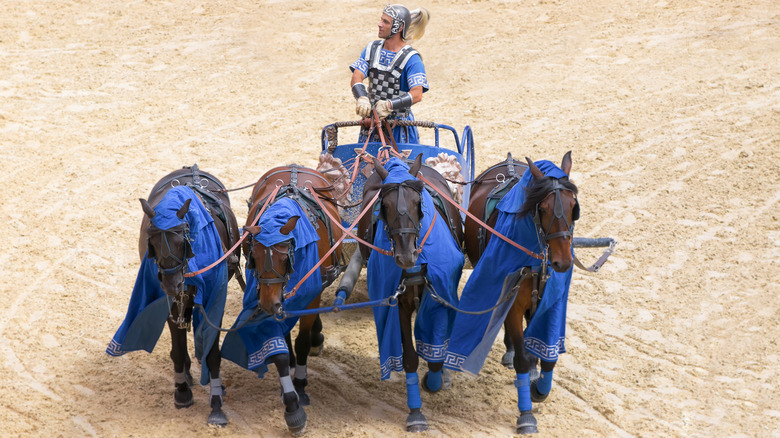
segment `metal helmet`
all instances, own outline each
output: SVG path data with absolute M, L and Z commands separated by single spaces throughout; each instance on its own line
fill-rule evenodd
M 397 34 L 400 30 L 402 39 L 406 39 L 407 31 L 411 24 L 411 15 L 409 10 L 405 6 L 398 4 L 391 5 L 389 3 L 382 12 L 392 18 L 391 35 Z

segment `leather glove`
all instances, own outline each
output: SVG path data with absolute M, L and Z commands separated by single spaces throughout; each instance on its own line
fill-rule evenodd
M 366 96 L 362 96 L 357 99 L 356 114 L 362 117 L 369 117 L 371 113 L 371 106 L 369 98 Z
M 381 100 L 375 105 L 375 109 L 380 120 L 385 119 L 389 116 L 392 111 L 391 105 L 388 100 Z

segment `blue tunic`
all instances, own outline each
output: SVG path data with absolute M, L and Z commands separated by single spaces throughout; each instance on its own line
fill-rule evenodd
M 416 266 L 427 263 L 427 279 L 437 294 L 455 306 L 458 302 L 457 289 L 464 262 L 464 256 L 442 217 L 438 217 L 417 261 Z M 414 334 L 418 356 L 430 363 L 443 362 L 448 345 L 455 315 L 455 311 L 434 301 L 426 291 L 421 301 L 414 324 Z M 403 371 L 403 351 L 398 307 L 379 307 L 373 307 L 379 347 L 381 376 L 383 380 L 389 378 L 391 371 Z M 393 258 L 373 251 L 367 261 L 367 281 L 370 300 L 384 299 L 394 294 L 400 282 L 402 269 L 396 265 Z M 409 168 L 405 163 L 397 158 L 391 158 L 384 167 L 390 172 L 384 183 L 397 183 L 414 179 L 408 172 Z M 431 196 L 423 189 L 422 196 L 423 220 L 418 245 L 431 226 L 436 210 Z M 380 248 L 390 250 L 391 242 L 380 219 L 377 223 L 377 232 L 373 244 Z
M 247 269 L 245 273 L 246 285 L 242 311 L 233 325 L 238 326 L 251 319 L 248 323 L 238 330 L 227 334 L 221 350 L 223 357 L 247 369 L 254 371 L 262 378 L 267 370 L 266 361 L 272 356 L 289 352 L 284 338 L 298 322 L 298 317 L 277 321 L 273 316 L 258 310 L 258 292 L 254 269 Z M 293 271 L 285 288 L 287 292 L 291 291 L 298 283 L 319 261 L 317 242 L 320 238 L 303 210 L 297 202 L 289 198 L 282 198 L 270 205 L 258 222 L 262 230 L 254 238 L 267 247 L 292 239 L 294 247 L 294 260 Z M 322 291 L 322 281 L 320 270 L 316 269 L 292 296 L 283 301 L 284 310 L 304 310 Z M 287 235 L 280 234 L 279 230 L 292 216 L 300 216 L 294 229 Z
M 125 318 L 105 351 L 112 356 L 119 356 L 131 351 L 144 350 L 151 353 L 155 347 L 169 314 L 170 303 L 161 288 L 157 277 L 158 267 L 152 258 L 143 257 Z M 223 255 L 220 237 L 212 218 L 192 189 L 185 186 L 179 186 L 169 190 L 154 209 L 156 213 L 151 223 L 164 231 L 185 222 L 189 224 L 190 236 L 194 257 L 188 261 L 187 272 L 195 272 L 213 263 Z M 185 278 L 185 285 L 198 288 L 194 303 L 202 305 L 210 320 L 215 323 L 220 322 L 224 311 L 228 280 L 227 263 L 224 261 L 211 269 L 196 276 Z M 194 336 L 195 356 L 201 363 L 201 384 L 208 384 L 211 376 L 205 359 L 220 332 L 206 324 L 200 311 L 196 310 L 192 314 Z M 192 200 L 188 211 L 182 221 L 175 214 L 188 199 Z
M 406 64 L 401 72 L 400 83 L 400 89 L 401 93 L 407 93 L 414 87 L 421 86 L 424 94 L 429 90 L 429 86 L 426 73 L 425 68 L 420 55 L 416 53 L 410 56 Z M 396 126 L 393 131 L 393 135 L 396 143 L 406 143 L 419 144 L 419 134 L 416 127 L 406 127 Z M 360 57 L 354 62 L 349 67 L 351 71 L 358 70 L 368 77 L 369 63 L 368 65 L 370 44 L 362 50 Z M 391 65 L 397 53 L 382 48 L 380 53 L 379 64 L 386 67 Z M 412 112 L 410 108 L 409 116 L 401 119 L 408 120 L 415 120 Z M 358 141 L 363 143 L 366 139 L 362 135 Z
M 481 311 L 495 306 L 499 301 L 506 278 L 524 267 L 539 267 L 541 262 L 493 235 L 461 294 L 460 308 L 469 311 Z M 566 352 L 564 344 L 567 300 L 573 269 L 561 274 L 549 268 L 551 275 L 545 287 L 544 294 L 530 323 L 524 333 L 524 346 L 527 351 L 545 361 L 555 361 L 560 353 Z M 476 375 L 481 369 L 513 301 L 509 299 L 492 311 L 479 315 L 457 314 L 450 344 L 445 362 L 447 368 Z M 510 239 L 533 252 L 540 253 L 536 230 L 530 215 L 517 219 L 516 215 L 525 201 L 526 189 L 532 182 L 531 172 L 527 169 L 520 180 L 504 197 L 497 206 L 499 213 L 495 229 Z M 567 175 L 551 162 L 545 160 L 534 163 L 545 175 L 560 178 Z

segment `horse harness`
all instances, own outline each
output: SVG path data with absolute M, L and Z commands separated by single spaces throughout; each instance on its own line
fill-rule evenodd
M 259 289 L 260 284 L 277 284 L 281 283 L 283 288 L 287 283 L 293 271 L 295 249 L 292 240 L 265 248 L 265 258 L 262 272 L 256 269 L 251 253 L 254 239 L 249 239 L 249 253 L 247 257 L 247 268 L 255 270 L 255 275 Z M 295 164 L 289 165 L 290 183 L 283 187 L 278 191 L 274 201 L 287 197 L 295 201 L 305 213 L 307 218 L 316 230 L 320 227 L 318 221 L 322 221 L 326 226 L 329 242 L 332 247 L 335 242 L 332 225 L 327 215 L 320 207 L 309 191 L 305 189 L 301 190 L 298 184 L 298 178 L 300 173 L 319 178 L 329 184 L 330 183 L 319 175 L 309 171 Z M 322 277 L 322 289 L 330 286 L 339 276 L 346 266 L 346 262 L 342 254 L 341 260 L 334 252 L 331 256 L 332 264 L 326 270 Z M 275 269 L 271 258 L 275 247 L 287 246 L 286 252 L 276 247 L 275 251 L 286 253 L 288 262 L 284 273 L 280 273 Z M 267 176 L 258 186 L 277 173 L 287 173 L 287 170 L 281 170 Z M 266 272 L 274 273 L 274 278 L 260 278 Z M 253 205 L 254 192 L 252 197 L 247 202 L 250 209 Z M 268 197 L 258 200 L 259 205 L 264 204 Z
M 492 189 L 486 197 L 483 212 L 483 222 L 487 223 L 495 211 L 497 206 L 500 201 L 520 180 L 522 174 L 518 174 L 515 169 L 516 166 L 521 164 L 512 158 L 511 153 L 507 153 L 507 158 L 505 162 L 496 164 L 482 174 L 486 175 L 491 171 L 506 165 L 507 171 L 507 175 L 501 174 L 503 178 L 495 178 L 500 183 Z M 479 227 L 478 232 L 479 254 L 483 253 L 487 245 L 488 231 L 483 227 Z M 479 179 L 474 183 L 481 183 L 483 179 Z
M 209 214 L 217 218 L 223 223 L 227 233 L 229 242 L 234 242 L 238 236 L 234 236 L 227 215 L 226 207 L 222 200 L 207 188 L 213 182 L 222 192 L 227 189 L 215 178 L 210 175 L 200 172 L 196 163 L 192 167 L 186 166 L 181 169 L 190 169 L 190 174 L 183 173 L 169 178 L 158 183 L 158 189 L 149 195 L 150 200 L 155 195 L 181 184 L 180 178 L 190 177 L 192 181 L 183 184 L 191 188 Z M 190 235 L 189 223 L 185 220 L 183 223 L 163 231 L 152 224 L 147 231 L 148 239 L 154 234 L 161 233 L 163 241 L 168 249 L 168 258 L 173 258 L 177 265 L 172 268 L 163 268 L 157 259 L 154 249 L 149 239 L 147 243 L 148 258 L 154 258 L 158 268 L 158 276 L 160 280 L 163 275 L 172 275 L 187 268 L 189 259 L 194 257 Z M 184 311 L 187 298 L 186 287 L 173 300 L 179 310 L 179 316 L 175 321 L 169 312 L 169 319 L 181 329 L 190 329 L 191 315 L 185 315 Z M 185 246 L 185 250 L 182 259 L 172 254 L 167 234 L 171 233 L 182 236 Z M 233 254 L 228 259 L 228 265 L 237 266 L 239 261 L 238 255 Z M 227 249 L 223 241 L 222 246 L 223 252 Z

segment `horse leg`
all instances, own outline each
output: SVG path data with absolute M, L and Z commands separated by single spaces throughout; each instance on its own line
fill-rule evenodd
M 279 376 L 282 396 L 282 400 L 285 406 L 285 410 L 284 415 L 287 426 L 291 433 L 296 434 L 302 433 L 306 425 L 307 417 L 302 405 L 300 405 L 298 396 L 289 373 L 290 369 L 289 365 L 290 361 L 290 354 L 281 353 L 268 358 L 273 362 L 277 369 Z
M 210 375 L 210 403 L 212 410 L 208 418 L 208 424 L 221 427 L 227 425 L 228 420 L 225 414 L 222 410 L 223 403 L 224 387 L 221 381 L 220 372 L 221 356 L 219 346 L 219 336 L 217 336 L 206 358 Z
M 312 326 L 310 339 L 311 345 L 311 349 L 309 353 L 310 356 L 319 356 L 324 348 L 324 336 L 322 333 L 323 327 L 321 319 L 319 313 L 315 318 Z
M 178 318 L 178 312 L 177 307 L 175 303 L 171 310 L 172 318 L 167 319 L 167 323 L 171 334 L 171 339 L 172 347 L 170 352 L 170 356 L 174 365 L 174 381 L 175 385 L 174 398 L 175 407 L 178 409 L 190 407 L 193 403 L 193 394 L 191 388 L 193 384 L 193 380 L 190 372 L 191 362 L 187 348 L 187 331 L 178 327 L 172 320 Z
M 313 319 L 310 336 L 310 342 L 311 348 L 309 352 L 309 356 L 319 356 L 324 348 L 324 336 L 322 333 L 323 327 L 321 319 L 318 313 Z M 316 306 L 319 307 L 319 302 Z
M 432 363 L 428 362 L 428 370 L 423 377 L 422 382 L 422 388 L 427 391 L 433 393 L 443 390 L 449 389 L 451 385 L 451 378 L 449 370 L 443 368 L 443 362 L 438 362 Z
M 428 429 L 427 421 L 421 410 L 421 400 L 417 370 L 419 365 L 419 359 L 412 338 L 412 315 L 415 309 L 413 297 L 417 295 L 411 292 L 416 292 L 415 287 L 405 293 L 399 301 L 398 305 L 401 331 L 402 337 L 403 365 L 406 376 L 407 398 L 407 403 L 410 413 L 407 418 L 406 427 L 408 432 L 421 432 Z
M 336 297 L 334 300 L 334 306 L 341 306 L 350 296 L 356 284 L 363 266 L 363 258 L 359 248 L 357 248 L 353 253 L 346 269 L 343 273 L 336 292 Z
M 551 390 L 553 377 L 553 370 L 557 362 L 558 361 L 547 362 L 549 361 L 541 361 L 541 371 L 535 379 L 532 375 L 531 378 L 531 398 L 533 402 L 542 402 L 546 400 Z
M 291 338 L 291 333 L 287 333 L 285 337 L 285 342 L 289 352 L 289 363 L 288 365 L 291 370 L 295 368 L 296 364 L 296 359 L 294 351 L 293 346 L 294 345 Z
M 295 340 L 295 348 L 296 362 L 293 383 L 295 390 L 299 397 L 299 401 L 302 406 L 310 406 L 310 399 L 304 388 L 308 385 L 307 374 L 307 361 L 312 349 L 313 328 L 319 323 L 319 327 L 321 331 L 321 322 L 318 315 L 307 315 L 300 319 L 298 335 Z
M 526 354 L 515 354 L 513 364 L 516 374 L 515 386 L 517 387 L 519 416 L 516 425 L 516 432 L 520 434 L 527 434 L 538 433 L 537 421 L 532 412 L 532 401 L 531 397 L 529 372 L 531 367 L 531 362 Z M 510 309 L 505 321 L 506 327 L 508 330 L 516 352 L 524 352 L 523 337 L 523 322 L 524 306 L 519 305 L 520 296 L 518 296 Z
M 506 348 L 506 351 L 502 357 L 501 364 L 508 368 L 513 368 L 513 364 L 515 352 L 511 339 L 509 332 L 506 327 L 506 322 L 504 325 L 504 336 L 503 341 Z

